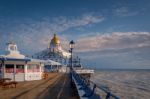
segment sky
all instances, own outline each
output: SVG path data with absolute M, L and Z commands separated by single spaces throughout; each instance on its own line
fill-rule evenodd
M 61 42 L 62 46 L 65 50 L 69 50 L 69 41 L 74 39 L 75 43 L 74 54 L 80 57 L 83 65 L 89 68 L 106 69 L 150 69 L 150 6 L 150 0 L 0 0 L 0 54 L 3 54 L 6 48 L 6 43 L 12 40 L 17 43 L 19 49 L 23 54 L 28 55 L 32 55 L 35 53 L 45 49 L 48 45 L 54 33 L 57 34 Z

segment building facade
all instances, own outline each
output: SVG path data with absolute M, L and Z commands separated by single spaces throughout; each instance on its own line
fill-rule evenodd
M 21 54 L 20 53 L 17 48 L 17 45 L 15 43 L 11 42 L 7 43 L 7 45 L 6 54 L 4 55 L 0 55 L 0 78 L 9 78 L 13 81 L 23 81 L 38 80 L 42 79 L 42 74 L 44 70 L 44 65 L 45 61 L 41 60 L 34 59 L 25 57 L 25 55 Z
M 49 45 L 48 43 L 48 48 L 38 53 L 37 53 L 34 55 L 32 56 L 35 58 L 47 60 L 48 59 L 58 62 L 62 64 L 67 64 L 68 58 L 70 57 L 70 53 L 64 50 L 63 49 L 61 45 L 61 43 L 59 39 L 55 33 L 52 39 L 51 38 Z

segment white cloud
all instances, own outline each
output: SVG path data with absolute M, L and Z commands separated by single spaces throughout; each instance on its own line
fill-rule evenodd
M 129 11 L 131 10 L 127 7 L 122 7 L 115 9 L 113 12 L 113 14 L 116 16 L 126 17 L 127 16 L 133 16 L 138 14 L 140 12 L 136 11 Z
M 104 20 L 104 17 L 100 16 L 96 16 L 91 14 L 84 14 L 84 15 L 77 17 L 70 17 L 72 18 L 64 17 L 58 17 L 54 18 L 44 17 L 43 19 L 36 21 L 38 20 L 28 19 L 23 19 L 26 21 L 20 21 L 19 23 L 19 20 L 12 20 L 11 24 L 15 23 L 13 27 L 8 27 L 10 29 L 8 30 L 13 30 L 13 34 L 14 41 L 16 41 L 22 50 L 23 49 L 29 50 L 32 52 L 36 52 L 46 48 L 51 39 L 53 34 L 59 32 L 61 32 L 70 28 L 83 26 L 101 22 Z M 66 43 L 66 38 L 64 37 L 59 38 L 64 40 L 62 42 Z M 3 37 L 1 40 L 2 41 L 4 41 Z M 62 45 L 65 46 L 65 45 L 66 44 Z M 16 24 L 17 21 L 17 26 Z M 4 35 L 6 34 L 1 34 Z M 8 26 L 4 26 L 6 27 Z
M 109 51 L 112 52 L 113 51 L 118 52 L 116 51 L 120 52 L 120 50 L 123 51 L 127 51 L 129 49 L 136 49 L 144 47 L 149 47 L 150 49 L 150 33 L 148 32 L 123 32 L 125 33 L 119 32 L 114 32 L 111 34 L 107 34 L 91 36 L 89 38 L 89 36 L 82 38 L 78 39 L 77 42 L 76 47 L 77 45 L 76 51 L 79 52 L 92 52 L 96 51 L 101 52 L 99 51 L 104 52 L 104 51 L 109 52 Z
M 78 17 L 74 18 L 74 17 L 70 19 L 69 19 L 65 17 L 63 17 L 55 18 L 52 24 L 51 23 L 51 27 L 50 27 L 52 30 L 57 32 L 58 31 L 62 31 L 72 27 L 75 27 L 87 25 L 89 24 L 102 22 L 104 19 L 104 17 L 100 16 L 94 16 L 90 14 L 86 14 L 81 17 Z
M 108 68 L 114 68 L 112 67 L 119 68 L 137 68 L 141 69 L 142 68 L 150 68 L 150 61 L 149 63 L 150 57 L 150 32 L 114 32 L 110 34 L 101 34 L 100 36 L 100 33 L 94 36 L 85 36 L 81 38 L 76 41 L 76 45 L 75 50 L 78 55 L 80 55 L 81 59 L 83 60 L 85 64 L 90 64 L 90 67 L 95 67 L 93 66 Z

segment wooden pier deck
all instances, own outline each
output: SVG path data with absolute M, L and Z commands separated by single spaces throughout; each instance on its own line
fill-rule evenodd
M 0 99 L 78 99 L 80 98 L 76 95 L 73 95 L 74 92 L 73 91 L 70 86 L 70 83 L 68 74 L 54 73 L 50 73 L 48 79 L 42 80 L 33 81 L 25 82 L 20 82 L 17 86 L 17 88 L 10 88 L 2 89 L 0 86 Z

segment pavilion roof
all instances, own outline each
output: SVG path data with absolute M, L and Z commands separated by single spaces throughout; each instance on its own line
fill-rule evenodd
M 29 58 L 12 58 L 0 56 L 0 60 L 5 61 L 31 61 L 31 59 Z

